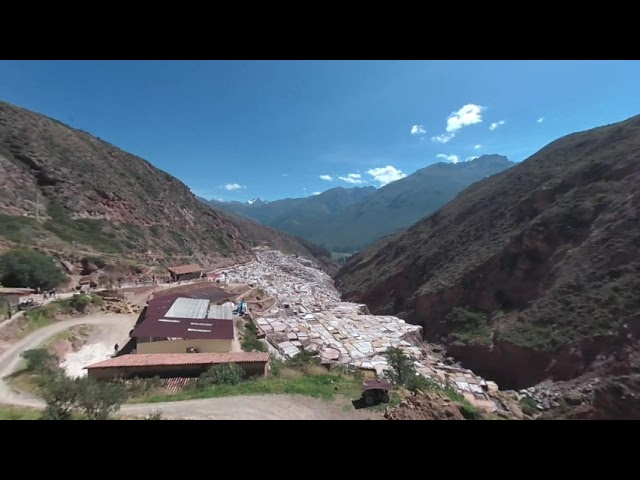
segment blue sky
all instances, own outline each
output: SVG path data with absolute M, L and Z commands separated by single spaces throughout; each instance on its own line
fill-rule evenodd
M 519 162 L 555 139 L 568 133 L 618 121 L 640 113 L 640 61 L 1 61 L 0 66 L 0 99 L 50 116 L 91 133 L 145 159 L 182 180 L 198 195 L 225 200 L 246 200 L 257 196 L 267 200 L 305 196 L 337 186 L 380 185 L 438 161 L 461 161 L 486 153 L 501 153 Z

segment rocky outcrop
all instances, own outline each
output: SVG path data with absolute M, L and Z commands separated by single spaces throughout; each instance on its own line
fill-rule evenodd
M 566 380 L 589 374 L 612 372 L 620 362 L 616 353 L 627 349 L 640 305 L 640 258 L 640 116 L 623 122 L 568 136 L 555 141 L 516 167 L 472 185 L 447 205 L 394 238 L 383 241 L 351 258 L 335 278 L 346 300 L 366 303 L 374 314 L 395 314 L 409 322 L 422 325 L 427 339 L 448 345 L 448 354 L 460 357 L 464 365 L 489 378 L 496 379 L 502 388 L 524 388 L 544 380 Z
M 386 410 L 384 416 L 387 420 L 463 420 L 467 419 L 461 405 L 451 400 L 442 394 L 435 392 L 425 392 L 419 391 L 414 394 L 410 395 L 405 398 L 395 407 Z

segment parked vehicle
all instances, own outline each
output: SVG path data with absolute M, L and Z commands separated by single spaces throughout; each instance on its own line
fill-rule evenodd
M 365 381 L 362 385 L 362 399 L 368 407 L 377 403 L 389 403 L 389 392 L 392 388 L 392 384 L 386 380 L 374 379 Z

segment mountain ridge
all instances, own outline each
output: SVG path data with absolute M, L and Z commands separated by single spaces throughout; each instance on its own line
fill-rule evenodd
M 251 247 L 267 243 L 276 248 L 314 258 L 331 271 L 336 268 L 328 253 L 314 247 L 315 255 L 296 238 L 268 227 L 204 206 L 182 182 L 143 159 L 118 148 L 86 132 L 75 129 L 59 121 L 0 100 L 0 248 L 6 249 L 14 245 L 27 245 L 57 253 L 81 251 L 89 253 L 124 256 L 143 262 L 183 262 L 195 261 L 207 266 L 223 265 L 251 258 Z
M 437 162 L 421 169 L 408 176 L 390 183 L 377 189 L 373 187 L 335 187 L 320 194 L 302 198 L 277 200 L 264 205 L 251 205 L 221 202 L 213 200 L 208 202 L 211 206 L 247 216 L 262 223 L 306 239 L 320 245 L 329 250 L 339 252 L 353 252 L 388 235 L 404 229 L 451 199 L 461 190 L 472 183 L 509 168 L 515 164 L 502 155 L 492 154 L 455 164 L 446 162 Z
M 594 394 L 601 404 L 593 415 L 614 416 L 640 410 L 634 402 L 620 403 L 612 392 L 630 389 L 628 378 L 639 374 L 640 298 L 632 293 L 640 290 L 640 154 L 640 115 L 621 122 L 569 135 L 556 140 L 511 169 L 472 185 L 443 207 L 410 227 L 405 233 L 379 242 L 351 258 L 335 277 L 347 300 L 366 303 L 374 314 L 396 314 L 410 322 L 423 325 L 426 338 L 446 344 L 448 354 L 460 358 L 467 367 L 507 388 L 524 388 L 546 380 L 559 382 L 582 378 L 605 378 Z

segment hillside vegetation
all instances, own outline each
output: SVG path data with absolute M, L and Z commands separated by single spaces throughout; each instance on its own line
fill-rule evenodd
M 250 250 L 254 245 L 266 244 L 284 251 L 314 257 L 312 253 L 295 238 L 245 219 L 238 219 L 203 205 L 182 182 L 144 160 L 87 133 L 70 127 L 50 118 L 0 101 L 0 249 L 13 245 L 34 246 L 54 253 L 83 251 L 137 259 L 141 261 L 170 263 L 195 261 L 207 266 L 233 263 L 250 258 Z M 323 265 L 330 270 L 335 268 L 328 252 L 316 250 Z

